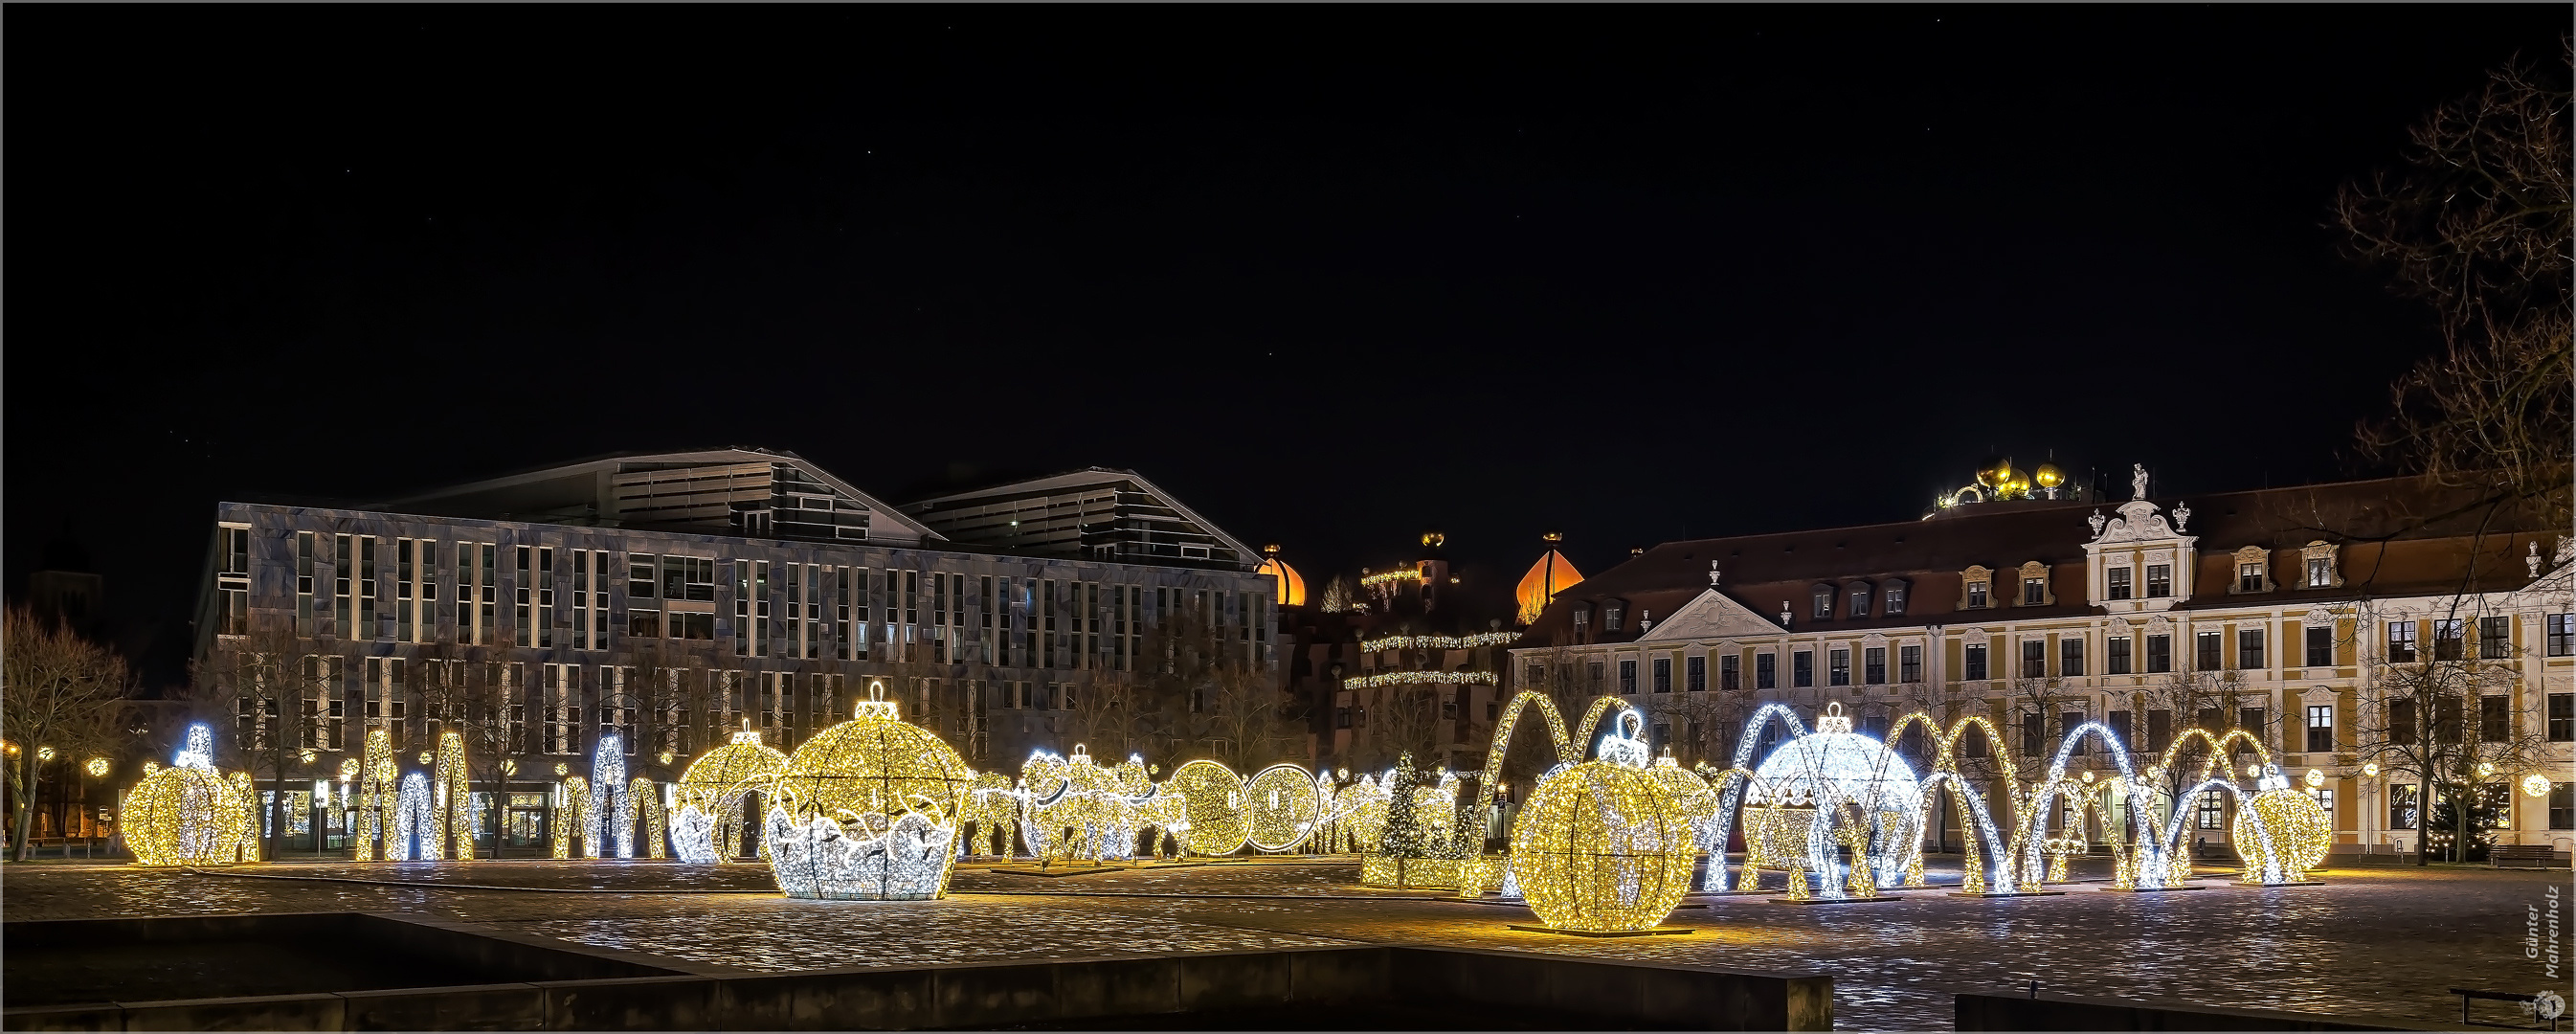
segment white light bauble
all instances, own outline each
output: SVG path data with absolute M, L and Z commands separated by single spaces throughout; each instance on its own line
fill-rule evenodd
M 1757 766 L 1746 797 L 1748 806 L 1782 808 L 1779 819 L 1804 825 L 1812 819 L 1814 808 L 1841 813 L 1846 802 L 1870 828 L 1868 857 L 1881 885 L 1900 881 L 1913 838 L 1921 835 L 1921 784 L 1910 764 L 1878 739 L 1850 731 L 1850 721 L 1835 703 L 1818 719 L 1816 732 L 1780 745 Z

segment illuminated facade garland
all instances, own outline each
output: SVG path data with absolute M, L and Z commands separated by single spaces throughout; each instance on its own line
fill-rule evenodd
M 1396 635 L 1361 641 L 1358 648 L 1363 652 L 1373 652 L 1396 649 L 1462 649 L 1509 644 L 1518 640 L 1522 633 L 1514 631 L 1499 631 L 1461 636 L 1422 635 Z
M 1423 573 L 1417 568 L 1404 568 L 1365 575 L 1361 580 L 1362 587 L 1371 588 L 1406 581 L 1420 582 L 1424 579 Z
M 1396 671 L 1344 679 L 1343 688 L 1357 689 L 1406 684 L 1428 684 L 1493 685 L 1498 683 L 1497 676 L 1491 672 Z

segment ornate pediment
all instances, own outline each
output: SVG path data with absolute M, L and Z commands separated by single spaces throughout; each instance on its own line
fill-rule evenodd
M 1672 615 L 1659 621 L 1636 641 L 1664 643 L 1735 638 L 1765 638 L 1780 634 L 1782 629 L 1770 619 L 1743 606 L 1714 588 L 1706 589 Z
M 2092 544 L 2102 545 L 2172 539 L 2178 535 L 2154 503 L 2141 499 L 2136 499 L 2120 505 L 2117 509 L 2119 516 L 2108 519 Z

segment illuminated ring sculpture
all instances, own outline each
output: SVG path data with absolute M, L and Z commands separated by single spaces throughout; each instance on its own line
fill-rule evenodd
M 868 900 L 929 899 L 943 896 L 953 861 L 958 815 L 973 774 L 956 751 L 929 731 L 901 721 L 896 703 L 883 699 L 883 682 L 871 679 L 869 701 L 857 703 L 853 720 L 818 731 L 792 755 L 775 782 L 777 792 L 764 824 L 772 871 L 782 892 L 792 897 Z
M 1243 815 L 1247 842 L 1264 852 L 1285 852 L 1293 849 L 1310 837 L 1322 813 L 1323 803 L 1309 774 L 1296 764 L 1280 763 L 1258 772 L 1245 788 Z
M 1183 818 L 1173 829 L 1187 853 L 1205 856 L 1227 855 L 1243 848 L 1250 836 L 1243 814 L 1244 784 L 1236 774 L 1219 762 L 1202 759 L 1187 762 L 1174 771 L 1167 784 L 1167 791 L 1181 795 Z
M 2267 882 L 2303 882 L 2308 871 L 2325 860 L 2333 841 L 2333 819 L 2314 797 L 2302 791 L 2278 786 L 2259 791 L 2238 809 L 2231 826 L 2231 838 L 2243 854 L 2247 876 L 2264 875 Z
M 1643 770 L 1599 760 L 1558 767 L 1541 780 L 1513 830 L 1509 868 L 1514 882 L 1542 923 L 1558 929 L 1603 932 L 1648 930 L 1660 924 L 1689 889 L 1698 844 L 1690 819 L 1661 780 Z

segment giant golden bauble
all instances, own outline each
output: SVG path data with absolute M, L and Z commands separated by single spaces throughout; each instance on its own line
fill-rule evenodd
M 120 816 L 125 838 L 138 866 L 225 865 L 237 860 L 237 852 L 250 837 L 250 811 L 229 778 L 212 770 L 189 767 L 160 768 L 143 779 L 127 796 Z
M 862 704 L 859 717 L 818 731 L 792 754 L 774 780 L 776 799 L 771 806 L 787 809 L 797 821 L 820 815 L 847 822 L 867 813 L 895 817 L 909 811 L 928 811 L 940 823 L 955 819 L 973 774 L 960 755 L 933 733 L 895 718 L 890 705 L 877 712 Z
M 1170 777 L 1166 792 L 1176 792 L 1182 797 L 1185 828 L 1175 831 L 1189 854 L 1211 856 L 1230 854 L 1244 847 L 1248 833 L 1243 813 L 1243 780 L 1223 764 L 1212 760 L 1199 759 L 1181 765 Z
M 1687 812 L 1660 779 L 1643 769 L 1596 761 L 1564 767 L 1541 781 L 1512 831 L 1510 865 L 1514 880 L 1543 924 L 1560 929 L 1594 931 L 1650 930 L 1662 922 L 1688 890 L 1697 848 Z
M 2262 791 L 2239 809 L 2231 825 L 2231 836 L 2250 874 L 2259 872 L 2276 859 L 2285 878 L 2296 880 L 2325 859 L 2333 843 L 2334 820 L 2312 795 L 2304 791 L 2284 787 Z M 2259 832 L 2253 819 L 2257 816 L 2262 820 Z
M 1260 771 L 1244 787 L 1244 816 L 1248 842 L 1264 852 L 1284 852 L 1303 843 L 1323 814 L 1323 802 L 1311 775 L 1293 763 L 1280 763 Z

